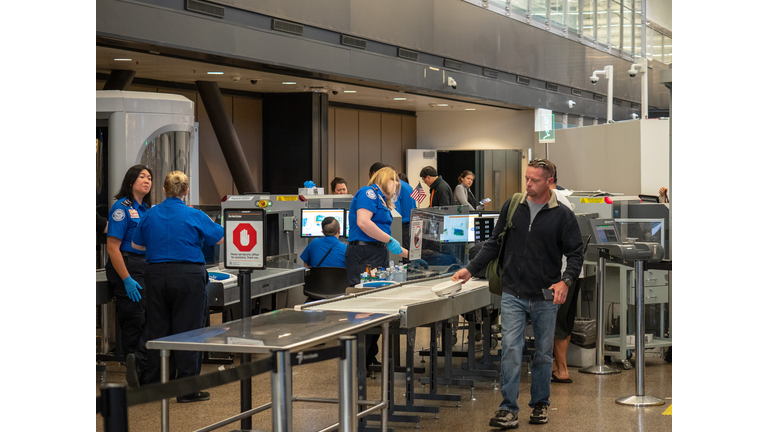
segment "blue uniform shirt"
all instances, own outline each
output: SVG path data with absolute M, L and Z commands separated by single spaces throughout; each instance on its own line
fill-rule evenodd
M 415 200 L 410 196 L 414 189 L 409 184 L 402 180 L 399 180 L 401 185 L 399 196 L 393 197 L 393 204 L 402 217 L 402 222 L 406 223 L 410 221 L 411 208 L 412 209 L 417 207 Z
M 117 238 L 121 240 L 120 250 L 144 255 L 144 251 L 134 249 L 131 243 L 135 229 L 144 216 L 148 211 L 146 203 L 142 203 L 142 205 L 137 205 L 131 198 L 125 197 L 114 203 L 109 212 L 108 219 L 108 229 L 107 236 Z
M 393 218 L 390 210 L 386 205 L 386 200 L 377 185 L 366 186 L 358 190 L 350 204 L 350 212 L 349 216 L 350 222 L 350 231 L 348 241 L 356 241 L 377 242 L 379 241 L 365 234 L 357 225 L 357 209 L 365 209 L 371 211 L 373 214 L 371 219 L 382 231 L 391 236 L 391 225 Z
M 305 249 L 300 256 L 303 262 L 312 267 L 317 267 L 322 259 L 322 263 L 319 267 L 345 267 L 345 257 L 346 245 L 341 242 L 337 237 L 332 235 L 313 239 Z
M 168 197 L 161 203 L 151 208 L 142 219 L 135 231 L 132 241 L 137 245 L 146 247 L 146 259 L 148 263 L 175 262 L 188 262 L 204 264 L 205 260 L 201 248 L 202 242 L 211 245 L 216 243 L 223 238 L 224 231 L 222 226 L 215 223 L 202 211 L 188 207 L 180 198 Z

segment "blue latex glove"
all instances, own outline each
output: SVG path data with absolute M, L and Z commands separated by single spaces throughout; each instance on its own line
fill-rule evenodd
M 390 241 L 386 244 L 389 251 L 396 255 L 399 255 L 403 253 L 402 247 L 398 241 L 391 237 L 390 236 Z
M 310 188 L 314 188 L 315 186 L 314 182 L 312 181 L 305 181 L 304 183 L 304 187 L 309 189 Z
M 134 302 L 138 302 L 142 298 L 138 290 L 143 288 L 133 279 L 130 275 L 123 280 L 124 284 L 128 297 Z

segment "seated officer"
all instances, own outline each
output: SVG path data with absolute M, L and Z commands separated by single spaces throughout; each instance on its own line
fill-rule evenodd
M 315 267 L 345 267 L 345 259 L 346 245 L 339 240 L 340 230 L 340 225 L 337 219 L 329 216 L 322 221 L 321 225 L 324 237 L 312 240 L 299 257 L 304 261 L 304 266 L 308 268 Z

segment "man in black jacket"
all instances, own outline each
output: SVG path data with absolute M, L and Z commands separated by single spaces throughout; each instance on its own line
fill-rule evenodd
M 453 193 L 451 187 L 438 174 L 436 169 L 430 165 L 422 169 L 420 173 L 421 178 L 430 188 L 430 207 L 447 206 L 452 205 L 453 199 Z
M 501 387 L 503 399 L 496 414 L 490 421 L 490 426 L 515 429 L 518 425 L 518 397 L 524 338 L 523 334 L 529 315 L 532 323 L 536 347 L 532 368 L 531 397 L 529 405 L 533 410 L 529 423 L 542 425 L 548 421 L 547 411 L 549 403 L 554 332 L 558 307 L 565 301 L 570 285 L 579 275 L 583 260 L 581 235 L 574 212 L 558 204 L 556 195 L 549 190 L 553 182 L 554 166 L 547 159 L 535 159 L 528 164 L 526 172 L 526 192 L 512 218 L 512 225 L 505 236 L 503 245 L 498 245 L 498 239 L 505 226 L 511 199 L 504 204 L 492 236 L 468 266 L 455 274 L 452 279 L 465 282 L 499 255 L 499 249 L 503 248 L 501 267 L 502 294 L 501 309 L 502 338 Z M 554 301 L 546 301 L 543 292 L 553 290 Z M 562 255 L 567 258 L 566 270 L 561 275 Z

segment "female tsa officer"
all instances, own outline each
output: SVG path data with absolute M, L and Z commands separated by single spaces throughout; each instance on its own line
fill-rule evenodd
M 107 231 L 107 250 L 109 259 L 105 267 L 107 279 L 115 294 L 122 349 L 128 369 L 138 368 L 143 369 L 145 362 L 145 342 L 143 335 L 146 319 L 146 300 L 139 291 L 143 289 L 145 283 L 144 276 L 146 265 L 144 251 L 133 248 L 131 242 L 135 230 L 139 222 L 151 206 L 150 193 L 152 185 L 152 172 L 147 168 L 139 164 L 128 169 L 125 175 L 120 189 L 115 197 L 116 201 L 109 211 Z M 129 385 L 136 387 L 138 383 L 129 379 Z
M 202 211 L 189 207 L 181 200 L 189 192 L 189 178 L 181 171 L 173 171 L 166 176 L 163 187 L 167 199 L 149 210 L 137 227 L 132 240 L 135 247 L 145 248 L 148 265 L 145 277 L 148 294 L 147 321 L 147 341 L 202 328 L 207 302 L 205 287 L 208 281 L 207 273 L 204 267 L 205 260 L 201 248 L 201 238 L 207 244 L 221 244 L 223 240 L 223 227 L 215 223 Z M 201 366 L 198 352 L 176 351 L 171 354 L 170 379 L 199 375 Z M 160 358 L 158 350 L 151 350 L 148 356 L 145 382 L 150 383 L 160 382 Z M 179 403 L 210 400 L 210 393 L 198 392 L 176 398 Z
M 385 167 L 378 170 L 370 179 L 368 185 L 358 190 L 350 204 L 349 221 L 350 230 L 347 249 L 345 255 L 345 266 L 348 277 L 349 286 L 353 286 L 359 283 L 361 273 L 365 272 L 366 267 L 387 267 L 387 248 L 395 255 L 408 256 L 408 251 L 401 248 L 400 243 L 395 239 L 391 237 L 391 224 L 393 219 L 390 209 L 393 209 L 392 198 L 398 195 L 400 187 L 399 177 L 393 169 Z M 366 335 L 366 365 L 374 363 L 378 348 L 377 344 L 378 336 Z

